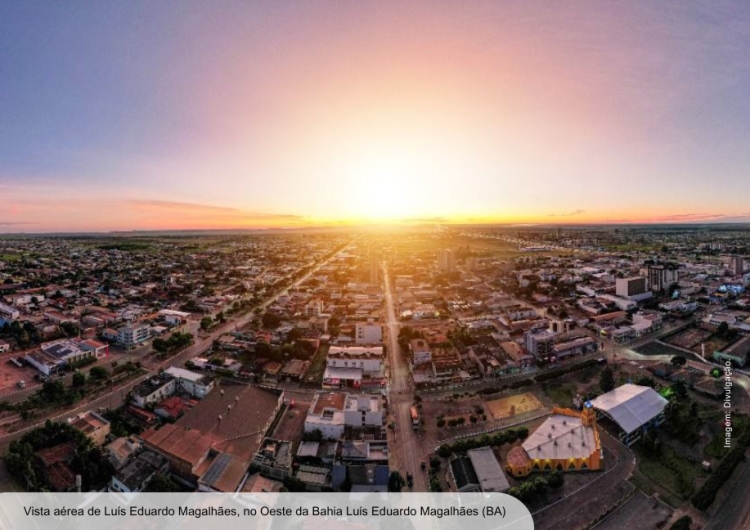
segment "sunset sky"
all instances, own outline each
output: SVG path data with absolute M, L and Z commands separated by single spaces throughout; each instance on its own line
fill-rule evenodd
M 0 3 L 0 232 L 92 231 L 150 229 L 291 227 L 362 222 L 525 222 L 544 223 L 750 221 L 750 4 L 745 2 L 579 2 L 493 1 L 431 2 L 261 1 L 39 2 L 26 1 Z

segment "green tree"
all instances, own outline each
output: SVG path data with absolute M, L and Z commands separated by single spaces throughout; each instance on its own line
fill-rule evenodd
M 604 393 L 609 392 L 614 389 L 615 385 L 614 374 L 611 368 L 607 365 L 602 371 L 600 375 L 600 379 L 599 384 L 600 388 Z
M 90 369 L 90 377 L 96 381 L 100 382 L 108 379 L 109 375 L 109 371 L 105 367 L 101 366 L 96 366 Z
M 402 475 L 397 471 L 392 471 L 390 474 L 388 484 L 388 492 L 400 492 L 406 486 L 406 482 Z
M 206 316 L 201 319 L 200 324 L 200 329 L 204 331 L 207 331 L 213 324 L 213 320 L 210 316 Z
M 79 371 L 74 373 L 72 379 L 72 388 L 80 388 L 86 385 L 86 377 L 84 373 Z

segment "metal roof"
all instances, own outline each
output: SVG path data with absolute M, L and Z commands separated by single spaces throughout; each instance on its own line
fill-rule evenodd
M 627 433 L 633 432 L 663 412 L 668 402 L 665 398 L 659 395 L 653 388 L 631 384 L 625 384 L 591 401 L 592 406 L 608 415 Z

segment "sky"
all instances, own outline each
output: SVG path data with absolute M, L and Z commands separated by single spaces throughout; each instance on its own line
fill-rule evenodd
M 750 221 L 750 4 L 740 2 L 555 2 L 527 0 L 369 2 L 260 0 L 125 2 L 25 2 L 0 2 L 0 232 L 35 232 L 292 227 L 370 223 L 582 223 Z

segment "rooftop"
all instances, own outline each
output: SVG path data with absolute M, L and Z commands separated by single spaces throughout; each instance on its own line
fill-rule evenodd
M 631 384 L 625 384 L 592 400 L 591 405 L 596 409 L 606 413 L 627 433 L 633 432 L 649 421 L 662 413 L 668 402 L 652 388 Z

